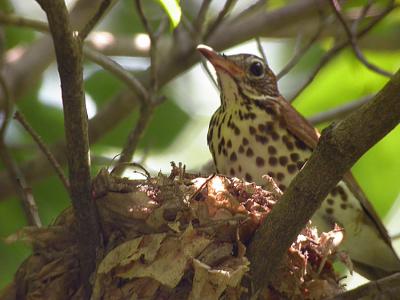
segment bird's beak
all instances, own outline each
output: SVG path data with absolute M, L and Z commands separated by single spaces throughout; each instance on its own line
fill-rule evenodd
M 226 72 L 232 76 L 237 77 L 244 75 L 244 71 L 238 66 L 236 64 L 225 57 L 221 55 L 212 49 L 212 48 L 205 45 L 198 45 L 197 48 L 198 51 L 213 65 L 217 72 L 220 71 Z

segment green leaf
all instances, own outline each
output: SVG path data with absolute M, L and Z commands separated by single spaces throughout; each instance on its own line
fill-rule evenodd
M 159 0 L 160 3 L 168 15 L 171 21 L 173 28 L 177 27 L 181 19 L 182 11 L 178 0 Z

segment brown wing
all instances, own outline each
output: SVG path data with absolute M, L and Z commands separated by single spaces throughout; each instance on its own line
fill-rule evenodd
M 319 132 L 301 115 L 281 96 L 277 101 L 277 109 L 281 110 L 277 113 L 282 117 L 282 120 L 286 125 L 289 131 L 298 138 L 303 141 L 306 145 L 312 149 L 316 147 L 320 136 Z M 360 202 L 362 207 L 371 220 L 375 225 L 387 243 L 391 246 L 391 240 L 381 220 L 373 207 L 351 173 L 350 171 L 343 176 L 343 180 L 347 186 Z

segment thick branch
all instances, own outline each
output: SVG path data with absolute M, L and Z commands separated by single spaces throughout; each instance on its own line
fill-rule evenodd
M 340 122 L 324 130 L 319 143 L 309 161 L 292 182 L 280 201 L 276 205 L 254 237 L 248 252 L 251 263 L 253 276 L 257 289 L 267 284 L 273 277 L 275 271 L 286 251 L 308 221 L 321 204 L 323 200 L 342 177 L 361 156 L 395 127 L 400 122 L 400 69 L 388 84 L 369 102 Z M 377 122 L 376 117 L 385 115 Z
M 81 278 L 86 294 L 89 295 L 90 291 L 89 277 L 95 267 L 96 250 L 100 242 L 100 232 L 95 205 L 91 198 L 91 186 L 90 173 L 88 128 L 83 85 L 82 52 L 82 42 L 71 29 L 70 22 L 66 6 L 63 0 L 37 0 L 46 13 L 53 40 L 61 83 L 67 151 L 71 199 L 77 221 L 78 228 L 80 270 Z

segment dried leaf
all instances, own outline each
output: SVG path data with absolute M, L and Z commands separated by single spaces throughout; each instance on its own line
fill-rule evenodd
M 196 259 L 193 260 L 193 264 L 195 272 L 192 289 L 189 299 L 192 300 L 203 299 L 218 300 L 227 287 L 239 288 L 240 283 L 244 275 L 249 269 L 249 262 L 246 258 L 234 260 L 236 263 L 224 268 L 215 268 L 213 269 L 209 266 Z

